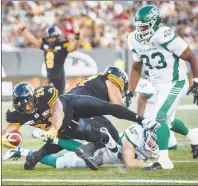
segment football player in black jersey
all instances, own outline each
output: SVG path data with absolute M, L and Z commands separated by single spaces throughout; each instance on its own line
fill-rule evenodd
M 96 142 L 101 140 L 104 141 L 109 141 L 108 136 L 103 133 L 90 125 L 85 128 L 78 124 L 79 118 L 88 118 L 107 114 L 112 115 L 118 118 L 133 121 L 144 125 L 148 127 L 157 123 L 139 116 L 135 113 L 131 111 L 124 107 L 117 104 L 111 104 L 105 101 L 89 96 L 68 94 L 62 95 L 58 97 L 58 91 L 54 87 L 48 86 L 44 86 L 33 90 L 29 84 L 25 83 L 21 83 L 16 85 L 13 92 L 13 108 L 9 110 L 6 114 L 6 120 L 9 124 L 4 131 L 2 141 L 7 141 L 6 131 L 11 130 L 18 130 L 21 125 L 29 125 L 39 127 L 45 129 L 52 126 L 45 134 L 47 139 L 52 139 L 56 138 L 58 132 L 58 137 L 61 138 L 67 137 L 81 139 L 88 141 Z M 39 162 L 44 155 L 55 153 L 61 150 L 61 147 L 54 148 L 54 144 L 46 143 L 41 149 L 33 153 L 32 155 L 27 157 L 27 161 L 24 166 L 25 169 L 33 169 L 37 162 Z
M 52 85 L 58 90 L 60 95 L 65 93 L 65 80 L 64 63 L 67 56 L 69 52 L 73 52 L 74 51 L 78 48 L 79 44 L 79 33 L 76 34 L 75 37 L 74 41 L 70 42 L 66 40 L 61 40 L 61 31 L 58 27 L 53 25 L 48 27 L 45 32 L 46 36 L 44 37 L 39 41 L 19 20 L 16 20 L 16 23 L 19 25 L 22 32 L 25 37 L 38 48 L 39 48 L 44 51 L 45 63 L 47 71 L 47 75 L 49 83 L 49 85 Z
M 118 104 L 123 105 L 123 100 L 122 98 L 125 94 L 125 92 L 128 88 L 128 75 L 123 71 L 116 67 L 112 66 L 108 67 L 105 71 L 94 76 L 88 77 L 87 79 L 83 80 L 79 83 L 72 89 L 67 93 L 70 93 L 80 95 L 89 95 L 103 100 L 109 102 L 113 104 Z M 98 116 L 90 119 L 81 119 L 79 123 L 86 126 L 87 124 L 88 123 L 93 126 L 97 128 L 101 128 L 103 127 L 107 128 L 109 132 L 115 141 L 118 142 L 119 138 L 119 134 L 117 130 L 114 126 L 106 117 L 102 116 Z M 99 142 L 93 143 L 91 142 L 87 144 L 82 146 L 76 150 L 77 155 L 80 149 L 85 153 L 87 154 L 85 155 L 91 157 L 94 153 L 94 151 L 105 146 L 103 144 Z
M 128 77 L 126 73 L 118 68 L 113 66 L 109 67 L 105 70 L 105 71 L 94 76 L 88 77 L 87 79 L 83 80 L 74 87 L 68 93 L 76 94 L 77 95 L 87 95 L 92 96 L 105 101 L 109 102 L 113 104 L 118 104 L 123 105 L 123 101 L 122 98 L 128 88 Z M 99 116 L 94 118 L 81 120 L 80 121 L 81 124 L 86 124 L 86 121 L 87 122 L 99 128 L 102 127 L 106 127 L 116 142 L 119 138 L 119 136 L 117 131 L 115 128 L 107 118 L 103 116 Z

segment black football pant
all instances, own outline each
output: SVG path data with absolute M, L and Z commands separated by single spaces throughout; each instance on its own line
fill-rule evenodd
M 65 76 L 60 77 L 62 78 L 57 79 L 53 78 L 49 78 L 49 85 L 50 85 L 54 86 L 58 91 L 60 96 L 61 95 L 65 93 Z
M 80 119 L 80 121 L 79 122 L 81 126 L 85 126 L 89 124 L 90 125 L 98 129 L 101 129 L 99 128 L 103 127 L 107 128 L 112 137 L 115 141 L 118 141 L 119 139 L 119 134 L 117 130 L 111 122 L 111 121 L 106 118 L 107 117 L 102 116 L 98 116 L 96 117 L 89 119 L 91 118 L 86 119 L 88 118 Z
M 74 118 L 71 123 L 69 122 L 65 122 L 63 121 L 58 137 L 63 138 L 69 138 L 67 137 L 74 138 L 94 142 L 98 141 L 100 137 L 99 128 L 93 125 L 92 119 L 88 119 L 87 122 L 90 125 L 83 126 L 78 123 L 80 118 L 88 118 L 95 117 L 103 115 L 112 115 L 120 119 L 124 119 L 132 121 L 136 121 L 136 118 L 137 114 L 120 105 L 116 104 L 111 104 L 105 101 L 96 98 L 91 96 L 77 95 L 68 95 L 64 95 L 71 100 L 70 101 L 71 107 L 73 110 L 75 120 Z M 99 120 L 93 123 L 97 123 L 97 126 L 106 127 L 112 135 L 115 131 L 116 130 L 113 126 L 107 119 L 103 117 L 101 121 L 101 123 Z M 64 105 L 64 99 L 61 99 L 61 100 Z M 67 115 L 65 115 L 65 118 L 67 118 Z M 118 133 L 115 134 L 118 135 Z M 113 131 L 112 133 L 110 132 Z M 116 136 L 115 139 L 117 138 Z
M 85 126 L 81 126 L 78 122 L 80 118 L 88 118 L 104 115 L 111 115 L 116 117 L 120 119 L 124 119 L 137 122 L 137 117 L 136 119 L 137 114 L 120 105 L 115 104 L 111 104 L 105 101 L 96 98 L 91 96 L 73 95 L 66 95 L 71 98 L 70 99 L 72 106 L 74 112 L 75 118 L 79 118 L 74 120 L 70 123 L 63 122 L 62 126 L 58 132 L 58 137 L 61 138 L 65 139 L 70 138 L 74 138 L 83 140 L 83 139 L 90 142 L 96 142 L 101 140 L 101 135 L 99 129 L 89 124 L 89 125 Z M 35 162 L 38 162 L 46 155 L 59 152 L 62 149 L 56 145 L 52 144 L 45 144 L 39 151 L 33 152 Z M 67 117 L 67 115 L 64 116 Z

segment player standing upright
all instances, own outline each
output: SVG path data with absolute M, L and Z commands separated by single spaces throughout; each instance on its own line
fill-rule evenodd
M 46 36 L 39 40 L 22 24 L 17 20 L 16 22 L 18 23 L 23 34 L 26 38 L 38 48 L 39 48 L 44 51 L 45 63 L 47 71 L 47 75 L 49 83 L 49 84 L 54 86 L 58 91 L 60 95 L 65 93 L 65 78 L 64 63 L 67 56 L 69 52 L 73 52 L 74 51 L 78 48 L 79 42 L 79 34 L 77 33 L 74 41 L 70 42 L 66 40 L 61 40 L 61 31 L 57 26 L 53 26 L 53 25 L 48 27 L 45 32 Z
M 154 6 L 145 6 L 138 10 L 135 16 L 135 24 L 136 30 L 128 35 L 128 44 L 129 48 L 133 53 L 133 63 L 130 75 L 129 92 L 126 99 L 126 104 L 128 105 L 139 80 L 141 75 L 142 67 L 144 67 L 146 75 L 147 75 L 149 80 L 157 92 L 158 99 L 155 103 L 155 107 L 151 116 L 159 121 L 161 125 L 157 132 L 158 142 L 160 152 L 159 153 L 159 160 L 146 169 L 170 169 L 174 167 L 168 155 L 168 142 L 170 134 L 169 126 L 175 129 L 175 133 L 179 130 L 184 133 L 188 133 L 188 137 L 191 141 L 193 152 L 198 151 L 198 142 L 197 131 L 190 130 L 180 123 L 174 126 L 174 117 L 176 109 L 182 99 L 187 93 L 189 86 L 186 74 L 180 65 L 180 58 L 190 63 L 194 78 L 194 83 L 192 89 L 191 89 L 194 94 L 194 99 L 198 101 L 198 63 L 195 55 L 186 42 L 176 35 L 172 29 L 163 25 L 162 22 L 159 9 Z

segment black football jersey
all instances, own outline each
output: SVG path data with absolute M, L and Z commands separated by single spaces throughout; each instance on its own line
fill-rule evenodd
M 71 93 L 79 95 L 87 95 L 91 96 L 104 100 L 108 102 L 110 101 L 108 93 L 108 89 L 106 85 L 106 80 L 110 80 L 112 82 L 120 88 L 121 92 L 124 90 L 124 81 L 116 76 L 115 75 L 102 72 L 94 76 L 91 76 L 77 84 L 73 89 L 72 89 L 67 93 Z
M 6 120 L 8 124 L 19 123 L 17 124 L 24 125 L 29 125 L 34 127 L 44 129 L 42 130 L 47 130 L 50 128 L 51 124 L 51 120 L 50 107 L 54 101 L 58 98 L 58 92 L 54 87 L 50 86 L 42 86 L 40 87 L 35 89 L 36 93 L 37 101 L 36 109 L 37 108 L 35 112 L 31 114 L 20 113 L 16 111 L 16 109 L 12 107 L 7 111 L 6 116 Z
M 66 58 L 68 54 L 67 48 L 70 44 L 69 42 L 65 40 L 66 41 L 61 41 L 57 44 L 53 46 L 49 46 L 49 45 L 45 39 L 43 38 L 41 41 L 41 49 L 44 50 L 45 57 L 45 61 L 48 77 L 49 78 L 53 78 L 57 79 L 62 77 L 64 74 L 64 63 Z

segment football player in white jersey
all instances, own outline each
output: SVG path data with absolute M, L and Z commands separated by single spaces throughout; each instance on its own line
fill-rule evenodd
M 111 136 L 110 141 L 107 147 L 100 149 L 95 152 L 93 157 L 95 161 L 99 166 L 105 164 L 120 164 L 124 163 L 126 167 L 131 168 L 143 168 L 150 164 L 145 160 L 151 159 L 155 159 L 158 157 L 159 153 L 155 131 L 159 125 L 154 127 L 153 130 L 147 129 L 142 128 L 142 126 L 135 124 L 127 129 L 122 133 L 119 134 L 120 136 L 119 144 L 116 143 Z M 41 161 L 41 163 L 48 165 L 55 168 L 86 168 L 87 166 L 84 161 L 75 154 L 75 152 L 70 152 L 60 156 L 46 155 Z M 11 149 L 5 153 L 2 160 L 6 160 L 12 158 L 18 158 L 22 156 L 26 156 L 33 151 L 19 147 L 16 149 Z M 113 152 L 112 149 L 115 149 L 115 146 L 117 150 Z
M 189 48 L 187 43 L 184 40 L 177 36 L 171 28 L 163 26 L 159 9 L 156 7 L 151 5 L 149 6 L 144 6 L 138 10 L 135 16 L 135 24 L 136 30 L 128 35 L 128 45 L 133 54 L 133 63 L 130 75 L 129 92 L 126 98 L 126 104 L 127 106 L 134 92 L 141 75 L 142 67 L 144 68 L 149 80 L 157 92 L 157 99 L 152 115 L 153 118 L 160 122 L 161 126 L 157 131 L 158 143 L 160 152 L 158 162 L 153 163 L 153 165 L 147 167 L 146 170 L 159 169 L 171 169 L 174 167 L 172 162 L 169 158 L 168 151 L 168 143 L 170 135 L 170 131 L 168 125 L 174 121 L 174 116 L 177 106 L 188 91 L 189 85 L 185 71 L 180 67 L 180 59 L 182 59 L 189 62 L 191 67 L 194 79 L 194 83 L 190 90 L 194 95 L 194 102 L 198 102 L 198 65 L 196 57 L 193 51 Z M 188 136 L 191 140 L 191 145 L 193 154 L 198 154 L 198 142 L 197 131 L 189 131 Z M 187 127 L 181 125 L 178 130 L 187 130 Z

